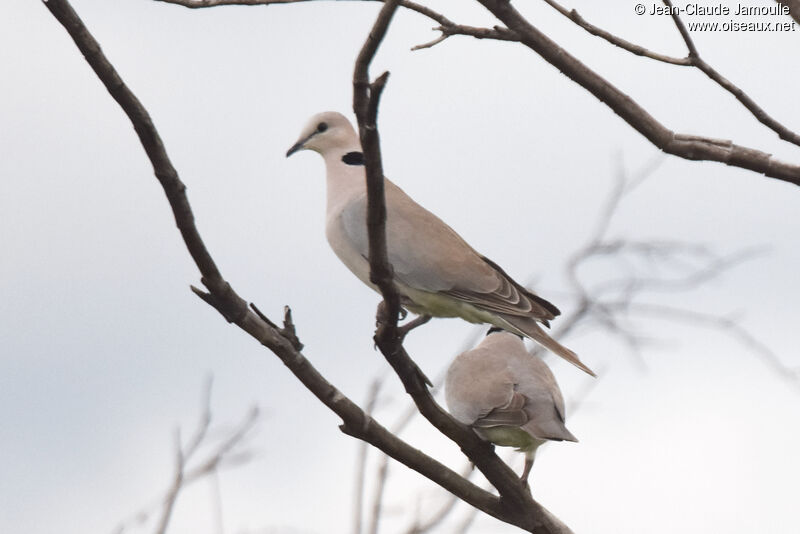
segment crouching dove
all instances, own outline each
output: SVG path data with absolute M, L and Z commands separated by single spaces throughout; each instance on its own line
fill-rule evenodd
M 402 299 L 403 306 L 414 313 L 439 317 L 458 317 L 473 323 L 487 323 L 531 338 L 594 377 L 593 372 L 581 362 L 577 355 L 547 335 L 537 322 L 545 324 L 561 313 L 554 305 L 521 286 L 496 264 L 476 251 L 445 223 L 415 202 L 391 181 L 385 179 L 387 253 L 394 272 L 394 281 Z M 362 282 L 377 291 L 369 279 L 366 178 L 363 155 L 358 134 L 342 114 L 335 112 L 323 112 L 312 117 L 295 145 L 288 150 L 287 157 L 300 150 L 312 150 L 320 154 L 325 161 L 327 180 L 326 236 L 331 247 L 339 258 Z
M 564 400 L 550 368 L 538 357 L 529 355 L 520 337 L 493 327 L 477 347 L 456 357 L 448 369 L 445 384 L 445 398 L 449 410 L 455 419 L 474 428 L 479 436 L 497 445 L 515 447 L 527 455 L 521 479 L 527 481 L 537 448 L 546 441 L 578 441 L 565 426 Z

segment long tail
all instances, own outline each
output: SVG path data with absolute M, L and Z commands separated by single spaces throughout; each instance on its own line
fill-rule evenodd
M 562 345 L 552 338 L 532 319 L 528 318 L 503 315 L 500 319 L 508 325 L 505 328 L 532 339 L 552 352 L 571 363 L 591 376 L 596 377 L 596 375 L 590 368 L 580 361 L 579 357 L 572 351 Z

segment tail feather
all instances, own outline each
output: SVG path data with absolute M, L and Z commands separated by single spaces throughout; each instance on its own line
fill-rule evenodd
M 562 345 L 552 338 L 533 320 L 529 318 L 519 317 L 514 317 L 505 315 L 500 319 L 507 324 L 506 328 L 532 339 L 549 350 L 577 367 L 593 377 L 597 376 L 589 367 L 584 364 L 574 352 Z

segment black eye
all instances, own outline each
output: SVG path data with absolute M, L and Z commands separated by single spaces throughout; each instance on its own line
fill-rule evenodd
M 317 132 L 322 132 L 326 131 L 328 127 L 327 123 L 324 122 L 320 122 L 317 127 Z

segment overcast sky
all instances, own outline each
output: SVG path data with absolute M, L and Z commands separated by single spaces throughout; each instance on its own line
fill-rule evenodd
M 175 426 L 188 434 L 197 419 L 205 376 L 214 374 L 213 414 L 228 429 L 255 403 L 265 414 L 249 446 L 258 456 L 246 467 L 221 473 L 225 532 L 349 533 L 357 443 L 337 430 L 338 421 L 299 384 L 277 359 L 189 292 L 200 279 L 179 237 L 168 204 L 129 122 L 93 74 L 62 27 L 38 1 L 9 0 L 0 19 L 0 460 L 0 532 L 106 534 L 156 498 L 170 484 Z M 335 258 L 324 239 L 324 168 L 313 152 L 284 158 L 310 114 L 329 109 L 350 113 L 352 64 L 380 6 L 353 2 L 190 10 L 149 0 L 74 0 L 75 8 L 126 82 L 149 110 L 188 192 L 200 231 L 224 275 L 240 294 L 277 320 L 284 304 L 291 305 L 307 357 L 346 394 L 361 402 L 373 377 L 385 376 L 387 397 L 377 414 L 387 424 L 395 420 L 401 391 L 370 339 L 378 297 L 359 283 Z M 642 318 L 641 332 L 659 340 L 637 359 L 607 333 L 583 330 L 565 341 L 590 367 L 605 370 L 567 425 L 581 442 L 547 447 L 532 470 L 533 495 L 579 533 L 797 533 L 800 422 L 800 388 L 731 336 L 717 330 Z M 519 280 L 535 279 L 537 292 L 570 311 L 563 262 L 587 239 L 620 164 L 631 173 L 659 157 L 656 149 L 584 90 L 521 45 L 454 37 L 427 51 L 408 50 L 435 37 L 430 20 L 400 11 L 371 71 L 391 70 L 379 120 L 386 174 Z M 754 245 L 770 249 L 695 292 L 663 296 L 660 302 L 737 319 L 789 366 L 800 367 L 797 340 L 800 249 L 797 187 L 735 168 L 665 157 L 649 179 L 625 199 L 609 231 L 612 238 L 693 241 L 726 255 Z M 529 20 L 676 131 L 728 139 L 798 163 L 798 147 L 784 143 L 699 72 L 632 56 L 583 32 L 542 2 L 530 2 Z M 794 57 L 800 31 L 784 33 L 695 33 L 701 55 L 787 126 L 800 131 L 800 74 Z M 670 18 L 634 14 L 634 3 L 577 1 L 570 3 L 587 19 L 634 42 L 680 57 L 686 49 Z M 386 532 L 398 531 L 420 505 L 423 515 L 444 498 L 439 489 L 395 464 L 387 491 Z M 406 345 L 430 375 L 442 369 L 474 327 L 442 318 L 414 333 Z M 214 533 L 211 486 L 202 482 L 181 497 L 170 533 Z M 458 469 L 464 463 L 457 449 L 420 422 L 403 436 Z M 454 1 L 434 4 L 455 22 L 487 26 L 497 23 L 478 6 Z M 551 363 L 567 399 L 582 395 L 590 379 L 561 361 Z M 492 519 L 481 518 L 472 532 L 512 532 Z

